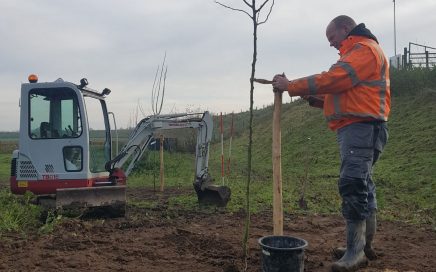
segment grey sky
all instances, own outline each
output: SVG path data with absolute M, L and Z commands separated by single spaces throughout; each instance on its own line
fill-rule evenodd
M 83 76 L 88 79 L 91 88 L 101 90 L 106 87 L 112 90 L 107 100 L 109 109 L 115 113 L 119 126 L 126 127 L 139 100 L 146 114 L 151 114 L 151 90 L 155 72 L 166 51 L 168 67 L 167 87 L 163 112 L 184 111 L 188 108 L 224 112 L 247 110 L 249 105 L 249 80 L 252 51 L 252 23 L 245 14 L 228 10 L 216 4 L 211 0 L 165 0 L 160 1 L 134 0 L 76 0 L 72 1 L 36 0 L 0 0 L 0 33 L 2 40 L 0 47 L 0 118 L 0 131 L 19 130 L 19 106 L 20 83 L 27 81 L 27 76 L 31 73 L 38 74 L 40 81 L 53 81 L 60 77 L 67 81 L 78 83 Z M 277 0 L 270 20 L 259 28 L 257 77 L 270 78 L 277 73 L 285 72 L 290 79 L 324 71 L 338 59 L 336 50 L 330 47 L 325 37 L 325 27 L 331 19 L 340 14 L 345 14 L 354 18 L 358 23 L 363 22 L 378 38 L 388 57 L 394 55 L 393 16 L 393 2 L 389 0 L 344 1 L 336 0 L 307 0 L 303 1 Z M 401 53 L 409 41 L 436 47 L 436 0 L 397 0 L 397 52 Z M 273 97 L 270 87 L 256 86 L 254 99 L 256 107 L 271 104 Z M 235 7 L 244 8 L 242 0 L 222 0 L 222 2 Z

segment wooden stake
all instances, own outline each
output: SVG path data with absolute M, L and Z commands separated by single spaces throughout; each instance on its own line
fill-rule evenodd
M 234 113 L 232 112 L 231 124 L 230 133 L 229 150 L 229 154 L 227 166 L 227 177 L 231 176 L 230 175 L 231 165 L 230 167 L 231 161 L 231 157 L 232 141 L 234 130 Z
M 281 133 L 280 120 L 282 100 L 282 93 L 279 91 L 275 91 L 274 94 L 275 98 L 274 99 L 273 126 L 272 153 L 273 175 L 273 235 L 283 235 L 283 215 L 282 192 L 282 185 L 281 162 Z
M 162 135 L 160 135 L 160 192 L 163 192 L 164 190 L 164 161 L 163 152 L 164 148 L 163 146 L 164 140 L 164 136 Z
M 223 135 L 223 116 L 221 111 L 220 120 L 220 125 L 221 143 L 221 169 L 222 185 L 224 185 L 224 152 Z

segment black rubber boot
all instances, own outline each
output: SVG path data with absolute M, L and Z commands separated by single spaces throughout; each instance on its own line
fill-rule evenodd
M 366 256 L 369 260 L 373 260 L 377 259 L 377 255 L 372 246 L 372 244 L 376 231 L 377 224 L 376 215 L 376 211 L 373 211 L 370 216 L 366 219 L 366 245 L 365 243 L 364 251 Z M 342 258 L 346 251 L 346 247 L 338 247 L 333 250 L 333 256 L 337 259 L 338 259 Z
M 365 241 L 366 224 L 366 220 L 359 221 L 347 221 L 347 249 L 343 257 L 332 265 L 332 272 L 344 272 L 355 271 L 359 269 L 368 265 L 368 261 L 364 253 Z
M 372 244 L 374 237 L 376 233 L 377 224 L 376 215 L 376 211 L 373 211 L 370 216 L 366 219 L 366 243 L 364 249 L 365 254 L 366 256 L 369 260 L 373 260 L 377 259 L 377 255 L 372 246 Z

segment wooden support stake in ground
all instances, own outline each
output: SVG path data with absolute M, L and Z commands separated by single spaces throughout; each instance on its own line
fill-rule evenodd
M 279 91 L 274 91 L 274 101 L 273 124 L 272 153 L 273 175 L 273 235 L 283 235 L 283 215 L 282 192 L 282 184 L 281 161 L 281 133 L 280 120 L 282 100 L 282 93 Z
M 221 143 L 221 169 L 222 185 L 224 185 L 224 152 L 223 135 L 223 116 L 221 111 L 220 118 L 220 125 Z
M 164 159 L 163 155 L 164 147 L 163 148 L 164 140 L 164 136 L 162 135 L 160 135 L 160 192 L 163 192 L 164 190 Z

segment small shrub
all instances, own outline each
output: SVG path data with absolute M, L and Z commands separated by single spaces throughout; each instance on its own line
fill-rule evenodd
M 32 193 L 27 193 L 23 196 L 16 196 L 10 193 L 8 190 L 5 189 L 0 191 L 0 233 L 5 232 L 16 232 L 25 231 L 36 226 L 40 225 L 39 219 L 41 212 L 41 208 L 37 206 L 30 203 L 34 197 Z
M 44 225 L 41 226 L 38 231 L 42 234 L 52 233 L 55 227 L 62 219 L 62 215 L 57 214 L 55 211 L 48 211 L 48 212 Z

